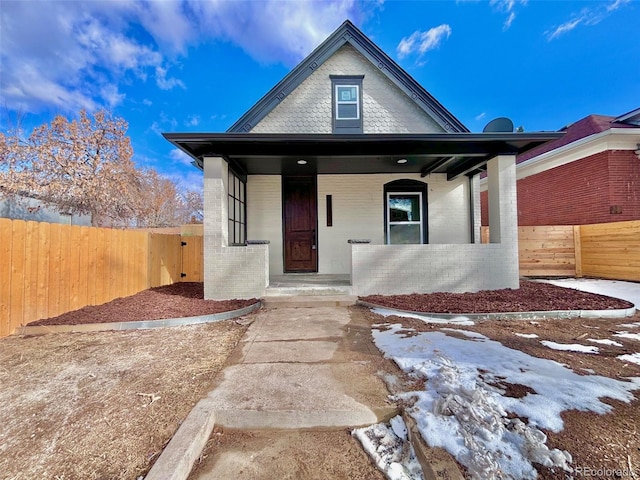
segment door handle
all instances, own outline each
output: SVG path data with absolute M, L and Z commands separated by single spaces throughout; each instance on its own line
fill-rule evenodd
M 317 248 L 316 245 L 316 231 L 315 228 L 312 232 L 312 250 L 315 250 Z

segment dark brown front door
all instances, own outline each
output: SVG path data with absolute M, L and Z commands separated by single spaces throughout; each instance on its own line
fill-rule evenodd
M 317 237 L 316 232 L 317 224 L 316 177 L 283 177 L 284 242 L 284 272 L 317 272 Z

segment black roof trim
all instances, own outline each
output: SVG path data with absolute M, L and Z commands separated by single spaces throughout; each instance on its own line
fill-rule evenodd
M 348 43 L 380 70 L 389 79 L 430 116 L 447 132 L 470 132 L 467 128 L 403 69 L 347 19 L 343 24 L 266 94 L 249 110 L 226 131 L 230 133 L 248 132 L 342 46 Z
M 289 172 L 299 158 L 308 160 L 307 173 L 395 173 L 411 171 L 425 175 L 432 173 L 447 173 L 449 180 L 465 175 L 473 175 L 479 172 L 487 161 L 498 155 L 516 155 L 563 136 L 562 132 L 529 132 L 525 133 L 448 133 L 426 134 L 272 134 L 220 133 L 163 133 L 167 140 L 194 158 L 201 169 L 204 157 L 220 156 L 240 166 L 246 174 L 280 174 Z M 409 159 L 402 167 L 396 163 L 399 158 Z

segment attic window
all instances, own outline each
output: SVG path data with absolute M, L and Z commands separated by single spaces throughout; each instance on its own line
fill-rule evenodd
M 330 77 L 332 84 L 332 119 L 333 133 L 363 133 L 362 112 L 362 91 L 363 75 L 353 76 L 341 76 L 331 75 Z
M 335 95 L 336 101 L 336 120 L 356 120 L 360 118 L 359 99 L 359 85 L 335 85 L 336 91 Z

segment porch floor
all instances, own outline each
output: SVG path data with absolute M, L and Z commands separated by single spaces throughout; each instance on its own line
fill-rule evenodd
M 350 274 L 328 274 L 306 273 L 287 273 L 289 274 L 269 276 L 269 286 L 273 288 L 300 287 L 320 287 L 351 286 Z

